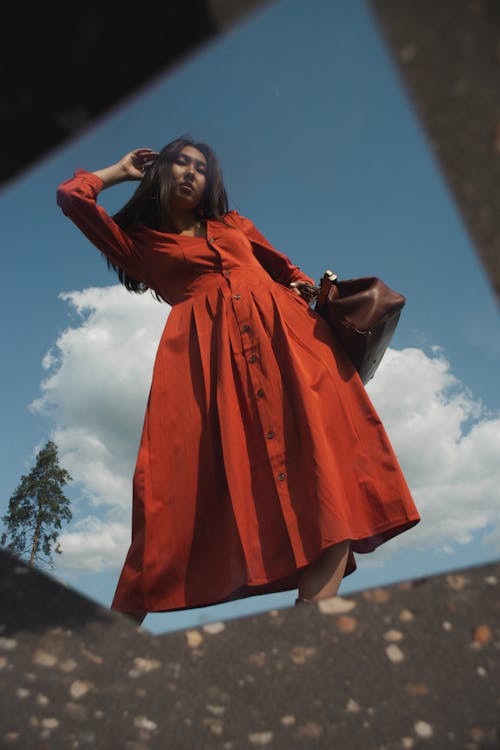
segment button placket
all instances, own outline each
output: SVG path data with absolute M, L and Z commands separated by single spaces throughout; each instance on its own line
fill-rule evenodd
M 241 353 L 246 361 L 246 366 L 253 392 L 256 396 L 256 402 L 266 452 L 277 493 L 282 498 L 281 502 L 292 511 L 289 521 L 293 526 L 294 514 L 290 502 L 286 478 L 284 446 L 280 437 L 281 433 L 279 426 L 275 424 L 276 417 L 272 409 L 272 403 L 265 397 L 268 392 L 274 392 L 273 387 L 267 382 L 266 368 L 261 365 L 262 350 L 259 344 L 259 338 L 251 321 L 251 296 L 247 288 L 241 288 L 238 283 L 239 275 L 231 275 L 231 270 L 223 267 L 225 258 L 220 253 L 221 272 L 227 283 L 226 288 L 240 333 Z

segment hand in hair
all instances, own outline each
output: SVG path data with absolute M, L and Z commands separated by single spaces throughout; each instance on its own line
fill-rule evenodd
M 112 165 L 103 169 L 93 172 L 102 179 L 104 188 L 129 180 L 142 180 L 145 174 L 145 168 L 147 164 L 152 162 L 158 157 L 159 153 L 148 148 L 139 148 L 125 154 L 119 161 Z
M 118 163 L 126 177 L 124 179 L 135 180 L 139 180 L 144 177 L 146 165 L 152 162 L 158 157 L 159 153 L 148 148 L 138 148 L 124 155 Z

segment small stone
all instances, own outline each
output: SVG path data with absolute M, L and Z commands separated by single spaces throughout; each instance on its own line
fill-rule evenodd
M 411 611 L 407 609 L 402 609 L 399 615 L 399 619 L 403 621 L 411 621 L 414 619 L 414 615 Z
M 339 596 L 336 596 L 328 598 L 322 599 L 317 602 L 319 611 L 325 614 L 342 614 L 350 611 L 356 607 L 356 602 Z
M 492 575 L 484 578 L 484 581 L 489 585 L 495 585 L 498 583 L 498 579 L 494 576 Z
M 52 730 L 58 727 L 60 723 L 58 719 L 54 717 L 48 717 L 46 718 L 42 718 L 40 724 L 43 728 L 48 730 Z
M 416 57 L 418 53 L 418 48 L 415 44 L 409 43 L 411 44 L 407 44 L 400 49 L 399 54 L 400 59 L 403 63 L 407 64 L 413 61 Z
M 133 678 L 135 678 L 147 673 L 151 672 L 157 669 L 161 666 L 161 662 L 159 660 L 142 658 L 143 657 L 136 657 L 133 661 L 134 665 L 133 669 L 129 670 L 128 675 Z
M 58 637 L 61 636 L 67 636 L 71 635 L 71 631 L 66 630 L 63 628 L 59 626 L 52 628 L 48 631 L 50 635 Z
M 390 629 L 383 634 L 383 636 L 386 641 L 393 642 L 400 642 L 404 637 L 402 632 L 395 629 Z
M 448 575 L 445 579 L 449 587 L 456 591 L 460 591 L 467 585 L 468 581 L 466 577 L 462 575 Z
M 342 633 L 350 633 L 354 631 L 357 627 L 357 622 L 356 618 L 345 615 L 343 615 L 337 618 L 336 623 L 338 630 Z
M 412 750 L 410 749 L 414 747 L 414 742 L 413 738 L 409 737 L 403 737 L 401 740 L 402 747 L 406 750 Z
M 82 680 L 76 680 L 71 683 L 69 690 L 70 695 L 74 699 L 79 699 L 85 695 L 94 687 L 92 683 Z
M 25 699 L 26 698 L 30 695 L 30 691 L 28 689 L 20 687 L 16 691 L 16 696 L 21 699 Z
M 221 735 L 223 732 L 223 722 L 218 718 L 208 717 L 203 719 L 203 724 L 208 727 L 211 732 L 216 735 Z
M 213 635 L 219 634 L 224 631 L 226 627 L 223 622 L 215 622 L 211 623 L 208 623 L 203 626 L 203 630 L 207 633 Z
M 354 700 L 350 698 L 347 703 L 346 710 L 349 713 L 356 713 L 360 711 L 360 707 L 358 703 Z
M 249 655 L 246 659 L 246 664 L 262 667 L 266 664 L 267 660 L 267 656 L 265 652 L 259 652 L 254 654 Z
M 10 742 L 16 742 L 19 738 L 21 733 L 14 731 L 6 733 L 4 736 L 5 741 Z
M 13 638 L 4 637 L 0 637 L 0 649 L 6 651 L 10 651 L 16 648 L 17 646 L 17 641 Z
M 136 728 L 143 729 L 148 731 L 152 731 L 157 729 L 157 724 L 153 721 L 142 715 L 134 718 L 133 724 Z
M 429 687 L 424 683 L 409 683 L 404 687 L 407 693 L 413 696 L 421 696 L 425 695 L 429 693 Z
M 35 650 L 32 659 L 36 665 L 49 668 L 54 666 L 57 664 L 58 660 L 56 656 L 40 648 Z
M 4 669 L 7 665 L 8 664 L 8 660 L 7 657 L 3 656 L 0 656 L 0 670 Z
M 392 644 L 385 648 L 386 654 L 390 660 L 390 661 L 394 663 L 398 663 L 404 660 L 404 655 L 401 649 L 396 644 Z
M 316 722 L 310 721 L 305 724 L 299 727 L 299 732 L 301 736 L 316 739 L 322 736 L 324 730 L 322 726 Z
M 433 734 L 432 726 L 428 723 L 424 721 L 417 721 L 414 725 L 414 730 L 418 737 L 425 738 L 425 739 L 430 738 Z
M 268 745 L 271 741 L 273 737 L 273 731 L 265 731 L 263 732 L 256 732 L 248 734 L 248 738 L 251 744 L 258 746 L 263 746 Z
M 68 673 L 74 670 L 78 665 L 76 661 L 71 657 L 66 659 L 58 664 L 58 668 L 62 671 L 66 673 Z
M 84 657 L 89 661 L 95 664 L 101 665 L 104 661 L 103 657 L 102 657 L 87 649 L 83 648 L 81 648 L 81 652 Z
M 383 604 L 389 601 L 391 597 L 390 592 L 383 588 L 375 588 L 363 592 L 364 598 L 371 602 Z
M 477 674 L 481 677 L 485 678 L 488 674 L 486 669 L 484 667 L 480 666 L 477 669 Z
M 444 631 L 451 631 L 452 629 L 452 623 L 451 623 L 448 621 L 443 621 L 442 626 Z
M 194 629 L 191 629 L 184 632 L 187 640 L 188 646 L 193 649 L 196 648 L 203 643 L 204 639 L 203 635 L 199 631 Z
M 478 644 L 483 645 L 488 642 L 491 638 L 491 628 L 487 625 L 476 626 L 473 630 L 472 637 L 473 641 Z
M 308 659 L 316 653 L 316 647 L 293 646 L 290 655 L 291 660 L 296 664 L 304 664 L 306 661 Z
M 206 706 L 206 710 L 210 713 L 215 716 L 221 716 L 225 713 L 226 709 L 224 706 L 219 706 L 211 704 L 207 704 Z
M 480 741 L 486 738 L 486 733 L 484 729 L 480 727 L 474 727 L 470 730 L 469 734 L 472 740 L 476 741 Z
M 296 720 L 295 716 L 291 715 L 285 715 L 280 718 L 280 721 L 283 726 L 287 727 L 295 725 L 296 721 Z
M 275 609 L 269 611 L 269 616 L 274 618 L 280 616 L 280 611 Z
M 50 703 L 50 699 L 45 695 L 41 693 L 38 693 L 36 697 L 36 703 L 41 706 L 46 706 Z

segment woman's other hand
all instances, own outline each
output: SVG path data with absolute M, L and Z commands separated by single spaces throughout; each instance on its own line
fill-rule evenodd
M 309 304 L 316 299 L 319 292 L 319 287 L 313 286 L 306 282 L 291 282 L 290 287 L 295 293 L 303 298 Z

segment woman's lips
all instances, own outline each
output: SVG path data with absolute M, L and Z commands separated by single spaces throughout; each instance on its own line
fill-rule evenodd
M 184 183 L 180 183 L 180 187 L 186 189 L 187 189 L 192 192 L 194 192 L 194 187 L 189 183 L 188 183 L 182 182 Z

